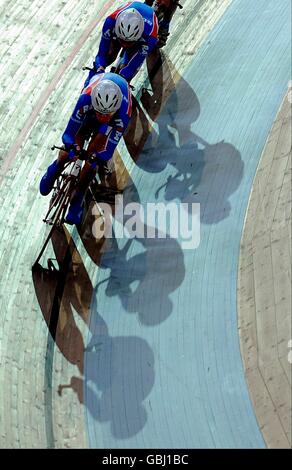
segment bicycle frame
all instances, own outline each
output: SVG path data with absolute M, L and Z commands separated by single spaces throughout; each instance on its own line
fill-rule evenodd
M 63 170 L 60 176 L 58 177 L 53 189 L 53 193 L 50 201 L 48 210 L 43 220 L 45 224 L 51 226 L 49 233 L 37 258 L 33 266 L 34 268 L 38 264 L 48 244 L 53 232 L 56 228 L 61 227 L 65 220 L 66 213 L 72 197 L 73 192 L 78 185 L 79 179 L 83 164 L 86 158 L 81 158 L 77 156 L 76 160 L 65 163 Z M 88 141 L 85 141 L 82 150 L 87 150 L 88 145 Z M 63 151 L 63 148 L 53 146 L 52 150 L 58 149 Z
M 51 198 L 49 208 L 47 213 L 43 220 L 46 224 L 51 225 L 61 226 L 63 224 L 66 213 L 66 210 L 70 201 L 70 197 L 73 191 L 76 186 L 82 166 L 82 160 L 78 159 L 74 162 L 68 162 L 65 166 L 63 171 L 59 178 L 58 178 L 53 190 L 53 194 Z M 70 192 L 68 192 L 67 197 L 62 202 L 60 202 L 67 187 Z M 59 214 L 58 209 L 61 205 L 63 209 Z M 66 169 L 71 166 L 70 170 L 67 174 Z

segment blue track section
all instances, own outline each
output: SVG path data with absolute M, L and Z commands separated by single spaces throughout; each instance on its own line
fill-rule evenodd
M 85 401 L 90 447 L 108 448 L 261 448 L 265 445 L 256 421 L 245 380 L 240 351 L 237 324 L 236 288 L 240 242 L 248 199 L 259 158 L 290 78 L 291 23 L 290 0 L 235 0 L 211 33 L 173 93 L 158 120 L 156 131 L 150 137 L 132 175 L 132 184 L 126 192 L 129 200 L 160 202 L 199 202 L 201 206 L 201 243 L 197 250 L 183 250 L 181 241 L 169 237 L 165 240 L 113 240 L 102 259 L 92 304 L 91 324 L 86 356 Z

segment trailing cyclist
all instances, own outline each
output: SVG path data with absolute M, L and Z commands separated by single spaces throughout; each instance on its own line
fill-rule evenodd
M 103 167 L 112 157 L 115 150 L 128 125 L 132 111 L 132 100 L 130 87 L 125 79 L 117 74 L 109 73 L 102 73 L 92 77 L 88 86 L 83 89 L 62 138 L 64 149 L 59 152 L 58 158 L 48 168 L 40 183 L 40 193 L 45 196 L 49 194 L 53 188 L 55 182 L 64 168 L 65 163 L 74 158 L 83 147 L 85 140 L 91 137 L 87 153 L 92 156 L 85 164 L 81 172 L 79 185 L 71 201 L 65 222 L 72 224 L 79 224 L 82 219 L 85 194 L 99 167 Z

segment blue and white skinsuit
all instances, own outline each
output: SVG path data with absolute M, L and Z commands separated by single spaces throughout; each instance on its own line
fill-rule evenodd
M 132 113 L 132 101 L 131 92 L 128 84 L 118 75 L 110 73 L 102 73 L 92 77 L 88 86 L 84 88 L 78 100 L 74 110 L 62 137 L 63 144 L 68 148 L 76 143 L 76 136 L 81 128 L 84 127 L 95 134 L 101 134 L 107 137 L 107 139 L 103 149 L 96 151 L 97 162 L 100 160 L 106 161 L 112 158 L 114 151 L 117 146 L 127 127 Z M 123 98 L 121 108 L 113 116 L 109 123 L 105 124 L 98 122 L 91 100 L 91 92 L 95 85 L 103 78 L 110 80 L 118 85 L 122 92 Z
M 133 8 L 139 12 L 144 19 L 144 31 L 141 38 L 131 47 L 127 48 L 123 56 L 122 61 L 125 65 L 119 74 L 129 82 L 136 74 L 142 65 L 147 56 L 151 53 L 157 44 L 158 38 L 158 20 L 152 7 L 140 2 L 128 2 L 128 3 L 111 14 L 106 19 L 102 31 L 102 36 L 98 52 L 94 62 L 95 71 L 100 67 L 106 68 L 113 61 L 109 62 L 111 48 L 114 41 L 118 41 L 115 32 L 115 27 L 118 16 L 125 11 Z M 93 73 L 91 71 L 85 84 L 87 85 Z

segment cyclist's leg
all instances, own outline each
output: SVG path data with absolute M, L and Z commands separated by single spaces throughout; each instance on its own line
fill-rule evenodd
M 179 2 L 176 0 L 156 0 L 153 7 L 156 11 L 159 23 L 158 42 L 157 47 L 160 48 L 164 47 L 166 44 L 170 33 L 169 32 L 170 24 Z
M 82 169 L 78 186 L 71 200 L 70 206 L 66 218 L 66 222 L 72 224 L 77 224 L 81 223 L 84 209 L 84 200 L 88 189 L 90 185 L 96 174 L 96 165 L 89 162 L 86 162 Z
M 96 159 L 92 161 L 88 161 L 85 163 L 81 172 L 80 179 L 77 192 L 81 194 L 84 197 L 89 186 L 91 182 L 96 175 L 98 169 L 104 165 L 106 165 L 107 161 L 100 160 Z M 105 135 L 98 133 L 93 135 L 88 146 L 88 154 L 90 155 L 95 153 L 96 154 L 103 149 L 107 141 L 108 137 Z
M 97 161 L 87 161 L 84 165 L 81 172 L 78 187 L 71 201 L 68 213 L 66 217 L 66 222 L 73 224 L 77 224 L 81 223 L 83 214 L 84 206 L 84 200 L 88 189 L 96 174 L 98 167 Z M 88 153 L 91 154 L 99 150 L 104 147 L 107 137 L 101 134 L 95 134 L 92 138 L 89 144 L 88 149 Z
M 117 72 L 118 73 L 120 73 L 123 69 L 129 65 L 133 57 L 137 54 L 139 47 L 140 46 L 134 46 L 123 50 L 120 56 Z M 136 76 L 140 69 L 142 65 L 139 66 L 139 67 L 132 71 L 131 76 L 131 77 L 127 79 L 128 83 L 130 83 L 132 79 Z
M 55 182 L 62 172 L 69 152 L 60 151 L 57 159 L 52 162 L 48 167 L 40 182 L 40 186 L 39 187 L 41 195 L 45 196 L 49 194 L 52 190 Z
M 112 159 L 108 159 L 110 160 L 99 160 L 97 168 L 97 170 L 100 180 L 103 185 L 110 183 L 106 180 L 112 175 L 113 171 L 113 164 Z M 105 136 L 101 134 L 96 134 L 92 139 L 89 148 L 89 153 L 97 152 L 101 149 L 105 147 L 107 139 L 107 136 Z
M 83 167 L 80 176 L 78 187 L 75 192 L 71 200 L 69 209 L 66 218 L 66 222 L 72 224 L 77 224 L 81 223 L 83 215 L 84 209 L 84 202 L 85 196 L 91 182 L 95 176 L 96 172 L 96 168 L 90 162 L 86 162 Z
M 97 168 L 96 162 L 91 162 L 87 161 L 84 165 L 80 177 L 80 182 L 78 187 L 78 191 L 85 194 L 88 188 L 90 183 L 96 174 Z M 105 144 L 108 137 L 101 134 L 96 134 L 96 133 L 92 135 L 89 143 L 87 151 L 89 155 L 94 153 L 103 148 Z

